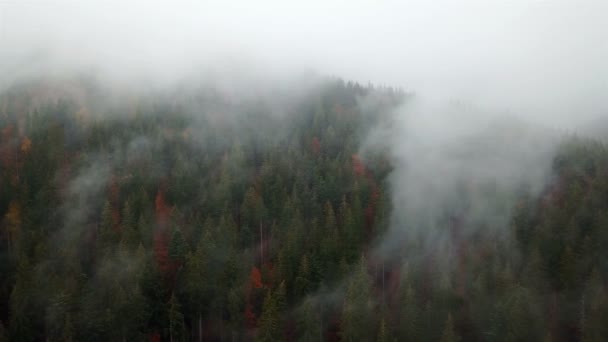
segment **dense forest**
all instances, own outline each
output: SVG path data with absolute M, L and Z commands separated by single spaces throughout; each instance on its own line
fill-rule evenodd
M 140 93 L 108 89 L 87 78 L 61 82 L 27 82 L 8 89 L 0 97 L 0 341 L 456 341 L 608 341 L 608 249 L 608 177 L 608 149 L 599 141 L 563 136 L 553 160 L 550 180 L 539 194 L 517 187 L 509 195 L 517 196 L 506 227 L 467 229 L 477 222 L 467 219 L 467 210 L 460 207 L 437 219 L 432 238 L 420 229 L 400 241 L 399 253 L 380 254 L 377 247 L 394 225 L 390 176 L 394 166 L 389 153 L 380 149 L 361 155 L 362 144 L 372 129 L 390 121 L 394 111 L 415 96 L 397 89 L 326 79 L 317 82 L 295 95 L 250 90 L 246 97 L 205 85 Z M 467 184 L 461 190 L 463 200 L 483 190 Z M 435 238 L 438 230 L 443 241 L 434 248 L 423 242 Z M 494 190 L 497 201 L 506 195 Z

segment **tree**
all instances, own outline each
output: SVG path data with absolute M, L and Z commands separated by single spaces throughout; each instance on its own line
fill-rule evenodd
M 256 336 L 256 341 L 264 342 L 268 342 L 281 340 L 281 328 L 279 320 L 279 312 L 277 303 L 275 298 L 273 298 L 270 290 L 269 290 L 264 301 L 260 318 L 258 330 Z
M 208 301 L 209 285 L 208 273 L 209 271 L 207 258 L 208 256 L 208 245 L 209 243 L 207 233 L 201 239 L 196 249 L 195 253 L 189 253 L 185 260 L 183 281 L 184 283 L 184 291 L 187 298 L 187 303 L 192 306 L 197 318 L 198 341 L 202 341 L 202 318 L 205 305 Z
M 140 339 L 142 330 L 147 314 L 145 299 L 134 276 L 126 281 L 126 286 L 114 286 L 118 289 L 111 291 L 114 295 L 114 299 L 113 309 L 115 321 L 111 326 L 115 331 L 115 335 L 124 341 Z
M 116 235 L 114 231 L 114 223 L 111 203 L 107 199 L 104 204 L 103 209 L 101 216 L 101 223 L 99 227 L 99 235 L 101 243 L 101 250 L 105 252 L 112 247 L 115 240 Z
M 561 256 L 560 261 L 560 280 L 561 284 L 564 289 L 568 289 L 572 287 L 576 284 L 576 271 L 577 273 L 576 264 L 576 257 L 571 247 L 567 245 Z
M 298 316 L 298 341 L 306 342 L 310 342 L 323 340 L 321 324 L 321 315 L 318 309 L 318 305 L 315 304 L 311 298 L 305 298 Z
M 243 317 L 244 299 L 242 288 L 238 287 L 237 288 L 233 288 L 228 291 L 228 295 L 227 302 L 228 312 L 230 316 L 230 327 L 232 331 L 232 339 L 238 341 L 239 331 L 242 326 L 243 321 Z
M 9 302 L 10 318 L 9 324 L 10 330 L 10 341 L 29 341 L 34 340 L 34 329 L 33 312 L 36 312 L 32 302 L 31 289 L 31 267 L 27 258 L 22 258 L 19 263 L 17 271 L 15 284 L 10 294 Z
M 536 310 L 534 301 L 527 289 L 516 286 L 508 293 L 503 303 L 504 317 L 504 323 L 506 327 L 506 332 L 505 337 L 507 341 L 538 340 L 542 338 L 541 332 L 539 328 L 540 315 Z
M 368 340 L 372 338 L 370 335 L 369 323 L 371 320 L 371 312 L 372 308 L 370 295 L 371 289 L 371 280 L 367 272 L 367 260 L 362 256 L 356 272 L 349 284 L 343 306 L 341 335 L 344 341 L 349 341 Z
M 401 338 L 405 341 L 419 341 L 419 328 L 420 320 L 418 307 L 415 296 L 415 290 L 410 286 L 403 286 L 404 290 L 401 295 L 400 316 L 400 322 L 399 326 Z
M 378 335 L 377 339 L 375 340 L 378 342 L 389 342 L 390 340 L 389 334 L 387 330 L 385 318 L 382 318 L 380 324 Z
M 10 256 L 12 252 L 12 247 L 15 246 L 20 232 L 22 223 L 21 210 L 21 206 L 19 202 L 14 200 L 10 202 L 8 210 L 5 216 L 7 220 L 7 228 L 6 228 L 8 239 L 8 250 Z
M 181 312 L 181 307 L 174 292 L 170 298 L 168 315 L 169 321 L 169 333 L 171 342 L 176 341 L 186 341 L 185 332 L 184 316 Z
M 143 272 L 139 281 L 142 293 L 145 299 L 145 303 L 147 316 L 147 327 L 149 331 L 161 331 L 165 329 L 168 320 L 167 315 L 166 301 L 167 291 L 163 284 L 159 269 L 155 266 L 151 257 L 148 257 L 143 267 Z
M 598 341 L 606 340 L 608 336 L 608 329 L 605 323 L 605 318 L 608 313 L 608 296 L 598 270 L 594 269 L 589 278 L 585 287 L 582 298 L 582 314 L 580 319 L 581 333 L 581 340 L 585 342 Z
M 266 210 L 262 198 L 258 195 L 253 187 L 250 187 L 245 194 L 243 202 L 241 206 L 241 214 L 242 220 L 241 225 L 243 230 L 241 233 L 241 238 L 245 245 L 254 244 L 253 236 L 254 236 L 253 232 L 259 230 L 260 248 L 263 248 L 264 241 L 262 241 L 263 237 L 263 220 L 266 214 Z
M 294 285 L 294 292 L 296 297 L 300 298 L 306 295 L 310 289 L 310 282 L 311 272 L 309 263 L 308 258 L 305 253 L 302 257 L 296 279 Z
M 278 312 L 282 315 L 285 310 L 287 309 L 287 305 L 286 290 L 285 281 L 282 281 L 279 285 L 273 296 L 273 300 L 275 301 Z
M 74 340 L 74 328 L 72 322 L 71 316 L 68 312 L 65 317 L 65 321 L 63 327 L 63 333 L 61 337 L 62 342 L 63 341 L 70 342 Z
M 337 272 L 339 260 L 339 236 L 334 211 L 332 205 L 328 202 L 325 203 L 325 222 L 319 249 L 320 249 L 319 253 L 321 264 L 323 269 L 324 276 L 330 279 L 334 278 Z
M 155 199 L 155 209 L 156 213 L 157 223 L 163 228 L 165 227 L 171 214 L 171 209 L 166 202 L 164 193 L 160 188 L 157 192 Z
M 250 279 L 252 287 L 258 289 L 265 287 L 262 281 L 262 275 L 260 271 L 257 267 L 253 266 L 250 275 Z
M 128 199 L 124 205 L 122 215 L 122 220 L 123 240 L 127 245 L 133 247 L 138 245 L 140 239 L 138 228 L 138 224 L 135 216 L 131 207 L 130 201 Z
M 343 227 L 344 241 L 344 254 L 347 260 L 351 260 L 355 259 L 358 253 L 359 249 L 360 230 L 354 219 L 352 210 L 344 197 L 340 209 Z
M 444 327 L 444 328 L 441 339 L 441 342 L 457 342 L 460 340 L 454 329 L 454 326 L 451 313 L 450 315 L 449 313 Z
M 168 252 L 173 261 L 178 263 L 178 265 L 182 264 L 185 258 L 188 248 L 185 240 L 180 229 L 178 228 L 174 228 L 172 234 Z
M 72 324 L 69 310 L 70 308 L 70 297 L 66 292 L 61 292 L 51 298 L 50 303 L 46 310 L 46 315 L 45 319 L 46 327 L 45 332 L 47 337 L 52 340 L 63 340 L 72 339 L 74 331 Z

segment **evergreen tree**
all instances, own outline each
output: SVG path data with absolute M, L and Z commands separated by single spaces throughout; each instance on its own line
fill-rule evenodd
M 188 247 L 180 229 L 178 228 L 174 228 L 172 233 L 171 238 L 169 245 L 169 256 L 175 261 L 181 264 L 184 260 L 188 249 Z
M 376 340 L 378 342 L 389 342 L 390 340 L 389 334 L 387 329 L 386 322 L 384 318 L 382 318 L 380 324 L 379 330 L 378 332 L 378 336 Z
M 294 290 L 296 297 L 301 298 L 305 296 L 311 288 L 310 280 L 311 276 L 311 272 L 309 263 L 308 258 L 306 254 L 304 254 L 301 260 L 300 265 L 297 276 L 295 280 L 294 286 Z
M 456 342 L 460 340 L 454 329 L 453 319 L 451 314 L 448 314 L 448 315 L 444 328 L 441 339 L 441 342 Z
M 116 235 L 114 229 L 112 209 L 110 202 L 106 200 L 101 215 L 101 222 L 99 228 L 99 235 L 102 247 L 101 250 L 106 250 L 111 247 L 115 239 Z
M 9 323 L 10 327 L 9 335 L 11 341 L 29 341 L 34 340 L 34 324 L 32 316 L 34 309 L 31 296 L 29 292 L 32 286 L 31 269 L 29 262 L 26 258 L 22 258 L 19 263 L 17 270 L 16 280 L 10 295 L 9 301 L 10 319 Z
M 262 312 L 260 317 L 258 330 L 256 334 L 256 341 L 278 341 L 282 339 L 279 319 L 280 321 L 278 305 L 275 298 L 273 298 L 271 292 L 268 291 L 262 307 Z
M 370 313 L 372 309 L 370 301 L 371 280 L 367 272 L 367 262 L 365 258 L 361 257 L 360 263 L 356 272 L 349 284 L 343 306 L 341 336 L 346 341 L 356 341 L 362 339 L 367 340 L 371 338 L 370 334 L 369 323 L 371 319 Z
M 181 312 L 181 307 L 174 292 L 170 297 L 168 314 L 169 322 L 169 336 L 171 342 L 178 341 L 186 341 L 185 332 L 184 316 Z
M 307 298 L 302 305 L 298 320 L 298 341 L 309 342 L 323 340 L 323 333 L 321 325 L 321 320 L 322 318 L 318 309 L 314 302 L 309 298 Z
M 403 286 L 404 290 L 401 295 L 400 318 L 400 322 L 399 326 L 401 338 L 405 341 L 419 341 L 420 315 L 416 301 L 414 289 L 410 286 Z
M 202 322 L 205 305 L 208 299 L 209 289 L 209 269 L 208 260 L 209 247 L 208 234 L 204 234 L 197 247 L 195 253 L 189 253 L 186 259 L 184 269 L 184 290 L 188 303 L 193 309 L 196 319 L 197 332 L 199 341 L 202 340 Z
M 122 226 L 123 234 L 122 239 L 127 245 L 132 247 L 137 245 L 140 239 L 138 229 L 138 224 L 135 216 L 131 207 L 130 201 L 128 199 L 124 205 L 121 217 L 122 217 Z

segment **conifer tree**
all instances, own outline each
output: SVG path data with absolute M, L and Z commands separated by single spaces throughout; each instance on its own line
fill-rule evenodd
M 453 315 L 449 314 L 448 315 L 444 328 L 441 339 L 441 342 L 457 342 L 460 340 L 454 329 L 454 325 L 453 321 L 452 316 Z
M 185 341 L 185 330 L 184 317 L 181 311 L 181 307 L 174 292 L 171 296 L 169 303 L 169 310 L 168 314 L 169 322 L 169 336 L 171 342 Z
M 268 291 L 263 303 L 262 312 L 259 321 L 259 326 L 256 335 L 256 341 L 264 342 L 268 342 L 281 340 L 279 316 L 279 311 L 276 300 L 272 297 L 272 293 Z

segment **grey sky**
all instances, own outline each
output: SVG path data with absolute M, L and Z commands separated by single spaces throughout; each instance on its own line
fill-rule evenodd
M 278 74 L 307 69 L 360 81 L 401 86 L 425 96 L 469 101 L 484 106 L 524 113 L 543 113 L 537 117 L 564 120 L 607 113 L 606 94 L 608 87 L 608 2 L 601 0 L 535 0 L 336 1 L 224 1 L 12 0 L 0 0 L 0 70 L 7 80 L 42 64 L 57 71 L 67 66 L 95 66 L 119 76 L 143 74 L 161 77 L 177 77 L 199 67 L 230 70 L 236 65 L 248 65 L 268 73 Z

